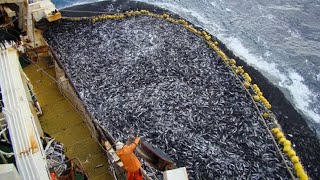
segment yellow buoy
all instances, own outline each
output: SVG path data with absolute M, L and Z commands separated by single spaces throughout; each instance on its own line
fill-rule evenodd
M 280 132 L 276 134 L 277 139 L 280 139 L 284 137 L 284 134 L 281 132 Z
M 304 170 L 302 169 L 298 169 L 297 168 L 296 173 L 298 177 L 304 176 L 302 175 L 305 174 Z
M 292 149 L 291 146 L 284 146 L 283 151 L 286 153 L 290 151 Z
M 285 136 L 284 138 L 283 136 L 281 139 L 280 137 L 279 144 L 283 144 L 286 140 Z
M 302 169 L 303 171 L 303 167 L 301 163 L 295 163 L 294 166 L 295 171 L 299 170 L 297 169 Z
M 268 101 L 264 98 L 260 100 L 262 101 L 261 102 L 266 106 L 267 103 L 268 105 Z
M 240 74 L 238 73 L 243 74 L 244 73 L 243 66 L 238 66 L 237 72 L 238 70 L 237 74 Z
M 252 80 L 248 73 L 244 73 L 244 75 L 243 73 L 244 77 L 247 81 L 251 83 Z
M 263 96 L 263 94 L 260 90 L 260 92 L 257 92 L 258 97 L 259 96 Z
M 237 68 L 237 66 L 233 64 L 232 63 L 231 68 L 235 71 Z
M 265 113 L 264 111 L 263 116 L 266 120 L 269 116 L 270 115 L 266 112 Z
M 272 106 L 270 105 L 272 104 L 266 103 L 266 107 L 267 109 L 271 109 Z
M 169 17 L 169 15 L 165 13 L 161 16 L 164 18 L 164 19 Z
M 300 179 L 301 180 L 308 180 L 308 176 L 304 171 L 302 174 L 301 172 Z
M 259 96 L 255 95 L 256 96 L 253 96 L 254 101 L 259 101 L 260 100 Z
M 205 35 L 205 38 L 207 41 L 211 39 L 211 36 L 207 35 Z
M 293 144 L 288 140 L 287 140 L 283 143 L 284 147 L 286 145 L 291 146 Z
M 206 31 L 202 31 L 202 33 L 205 37 L 207 34 L 207 32 Z
M 292 156 L 291 158 L 291 162 L 294 164 L 299 162 L 299 160 L 298 156 Z
M 249 89 L 250 87 L 250 83 L 246 81 L 242 84 L 246 87 L 245 88 Z
M 292 156 L 296 156 L 296 152 L 292 149 L 286 154 L 291 158 Z
M 280 132 L 281 132 L 280 128 L 274 128 L 273 127 L 272 132 L 274 135 Z
M 230 60 L 231 64 L 235 64 L 234 65 L 236 64 L 236 60 L 234 59 L 232 59 Z
M 183 20 L 185 19 L 180 19 L 179 22 L 180 23 L 183 25 L 188 25 L 187 21 Z
M 255 87 L 254 89 L 256 93 L 260 92 L 262 91 L 258 88 L 260 87 Z

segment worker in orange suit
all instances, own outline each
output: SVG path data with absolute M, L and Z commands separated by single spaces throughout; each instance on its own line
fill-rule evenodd
M 143 177 L 140 168 L 141 168 L 141 164 L 137 157 L 135 156 L 134 152 L 136 148 L 140 141 L 140 137 L 136 137 L 134 141 L 130 144 L 125 145 L 121 142 L 117 142 L 116 145 L 116 146 L 117 151 L 116 152 L 122 162 L 124 166 L 124 167 L 128 174 L 127 179 L 130 180 L 143 180 Z

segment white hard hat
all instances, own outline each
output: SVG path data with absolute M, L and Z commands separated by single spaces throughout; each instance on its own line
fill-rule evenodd
M 123 149 L 121 148 L 125 145 L 123 143 L 119 141 L 119 142 L 116 143 L 116 150 L 118 150 Z

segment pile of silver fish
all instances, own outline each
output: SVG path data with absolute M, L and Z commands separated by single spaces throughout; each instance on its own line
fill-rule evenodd
M 64 20 L 50 28 L 45 34 L 46 39 L 56 53 L 59 59 L 80 97 L 93 117 L 118 140 L 125 141 L 132 129 L 146 141 L 158 147 L 171 157 L 179 167 L 186 166 L 191 179 L 291 179 L 267 131 L 263 126 L 260 118 L 251 100 L 233 74 L 213 50 L 206 43 L 204 39 L 190 32 L 181 26 L 166 21 L 145 16 L 140 16 L 117 20 L 107 20 L 94 23 L 90 21 L 83 21 L 75 22 Z

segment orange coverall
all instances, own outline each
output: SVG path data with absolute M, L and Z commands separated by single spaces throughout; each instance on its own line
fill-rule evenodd
M 125 169 L 128 173 L 128 180 L 143 180 L 143 178 L 140 170 L 141 164 L 140 162 L 133 152 L 134 152 L 140 140 L 140 138 L 138 137 L 136 138 L 135 138 L 134 142 L 128 145 L 126 145 L 121 149 L 116 152 L 123 164 Z

